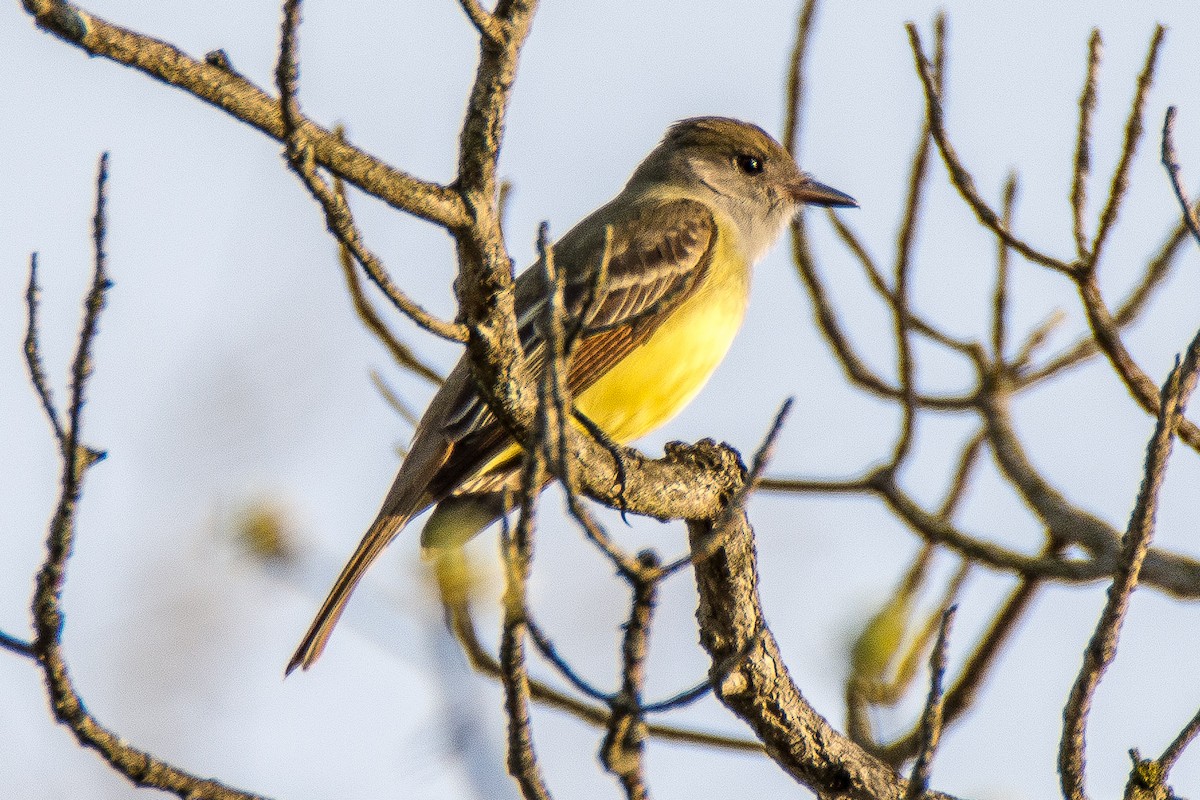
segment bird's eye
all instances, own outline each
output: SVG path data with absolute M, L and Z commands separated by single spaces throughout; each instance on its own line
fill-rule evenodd
M 740 170 L 748 175 L 757 175 L 763 172 L 764 167 L 764 163 L 761 158 L 747 154 L 738 154 L 735 158 L 735 163 Z

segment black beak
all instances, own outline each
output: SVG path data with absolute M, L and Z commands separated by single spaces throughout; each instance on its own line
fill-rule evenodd
M 790 187 L 791 193 L 796 202 L 801 204 L 831 207 L 842 207 L 857 208 L 858 204 L 855 199 L 844 193 L 806 177 Z

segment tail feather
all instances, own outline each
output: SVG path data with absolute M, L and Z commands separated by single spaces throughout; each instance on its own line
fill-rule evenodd
M 286 668 L 285 677 L 297 668 L 307 669 L 313 665 L 322 653 L 353 591 L 371 564 L 415 514 L 408 513 L 401 515 L 380 515 L 364 536 L 358 547 L 341 572 Z

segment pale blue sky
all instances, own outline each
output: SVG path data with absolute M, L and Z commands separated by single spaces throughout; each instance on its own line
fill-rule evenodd
M 88 270 L 93 173 L 99 152 L 111 151 L 109 269 L 116 284 L 102 323 L 87 415 L 88 441 L 111 454 L 90 476 L 65 600 L 67 653 L 90 709 L 134 743 L 243 788 L 287 798 L 467 797 L 468 774 L 445 758 L 444 684 L 469 687 L 491 736 L 501 734 L 498 693 L 481 679 L 447 676 L 436 655 L 436 617 L 423 600 L 414 541 L 399 540 L 316 670 L 281 683 L 282 668 L 333 573 L 373 515 L 409 431 L 380 401 L 366 374 L 381 367 L 414 405 L 423 406 L 429 388 L 390 369 L 385 352 L 355 323 L 317 207 L 283 165 L 279 145 L 178 92 L 40 34 L 15 2 L 0 6 L 0 148 L 0 443 L 0 629 L 25 634 L 28 597 L 55 491 L 55 451 L 20 361 L 27 253 L 41 252 L 46 363 L 60 391 Z M 527 262 L 540 220 L 559 233 L 614 193 L 672 120 L 706 113 L 742 117 L 778 133 L 796 3 L 546 3 L 526 48 L 510 115 L 501 171 L 516 184 L 507 221 L 513 255 Z M 1118 298 L 1174 220 L 1175 204 L 1157 161 L 1157 131 L 1167 104 L 1181 107 L 1177 137 L 1190 187 L 1200 186 L 1200 90 L 1191 43 L 1200 40 L 1195 3 L 969 3 L 944 3 L 950 17 L 948 127 L 984 195 L 996 199 L 1008 169 L 1022 174 L 1017 229 L 1050 252 L 1071 251 L 1068 202 L 1075 110 L 1089 28 L 1099 25 L 1106 41 L 1095 130 L 1093 209 L 1106 188 L 1133 84 L 1155 21 L 1170 25 L 1131 191 L 1103 269 L 1105 291 Z M 474 32 L 452 0 L 308 2 L 301 37 L 301 104 L 321 123 L 345 122 L 354 142 L 423 177 L 447 181 L 475 53 Z M 745 331 L 710 386 L 683 415 L 644 444 L 712 436 L 752 450 L 784 397 L 798 398 L 776 461 L 777 472 L 843 475 L 884 456 L 895 430 L 894 412 L 849 390 L 820 338 L 783 246 L 760 265 Z M 886 262 L 923 104 L 902 22 L 918 20 L 928 44 L 934 3 L 827 2 L 812 53 L 802 166 L 862 203 L 847 216 Z M 849 631 L 884 598 L 918 544 L 870 500 L 757 498 L 754 504 L 768 617 L 804 694 L 839 727 Z M 948 735 L 934 770 L 934 786 L 975 798 L 1055 796 L 1054 757 L 1063 702 L 1104 595 L 1099 585 L 1046 592 L 969 718 Z M 1095 796 L 1116 795 L 1126 778 L 1129 746 L 1157 754 L 1200 704 L 1195 609 L 1148 591 L 1137 595 L 1118 662 L 1096 698 L 1088 772 Z M 1018 404 L 1018 421 L 1038 465 L 1082 506 L 1123 527 L 1137 489 L 1143 446 L 1153 426 L 1100 364 L 1040 389 Z M 136 793 L 51 722 L 33 666 L 0 652 L 0 782 L 13 797 L 133 797 Z M 610 682 L 624 594 L 573 530 L 545 534 L 533 602 L 564 650 L 600 683 Z M 963 335 L 984 335 L 994 246 L 977 231 L 938 163 L 914 284 L 916 307 Z M 200 55 L 220 46 L 251 80 L 270 84 L 279 14 L 271 4 L 107 1 L 87 9 Z M 447 235 L 360 197 L 355 204 L 370 242 L 398 278 L 432 309 L 450 314 L 454 254 Z M 649 750 L 651 785 L 657 798 L 740 796 L 747 780 L 764 796 L 804 796 L 769 760 L 656 743 Z M 240 508 L 265 497 L 282 504 L 312 555 L 312 569 L 287 579 L 266 575 L 229 544 L 227 526 Z M 890 320 L 819 214 L 811 214 L 819 258 L 860 347 L 880 370 L 891 371 Z M 1192 251 L 1128 343 L 1156 381 L 1197 328 L 1200 259 Z M 598 733 L 552 712 L 534 717 L 551 787 L 560 798 L 613 797 L 616 789 L 595 763 Z M 683 577 L 668 589 L 658 616 L 649 693 L 664 696 L 698 679 L 707 665 L 695 642 L 693 589 Z M 1058 344 L 1083 328 L 1074 294 L 1064 280 L 1018 261 L 1013 285 L 1017 331 L 1062 307 L 1069 317 Z M 1009 494 L 984 479 L 962 518 L 965 527 L 1032 551 L 1040 534 Z M 1158 542 L 1194 555 L 1196 457 L 1181 449 L 1169 474 Z M 919 497 L 934 497 L 965 424 L 953 419 L 923 426 L 920 456 L 905 479 Z M 961 657 L 1009 580 L 982 572 L 972 580 L 951 650 Z M 673 554 L 685 545 L 681 529 L 641 523 L 623 536 Z M 932 386 L 961 386 L 966 374 L 922 349 L 921 374 Z M 711 702 L 677 716 L 689 723 L 736 733 L 739 723 Z M 1172 781 L 1184 797 L 1200 787 L 1200 753 L 1186 755 Z M 448 368 L 457 352 L 398 324 L 423 355 Z M 885 731 L 907 724 L 903 715 L 878 719 Z M 474 551 L 486 562 L 495 547 L 490 535 Z

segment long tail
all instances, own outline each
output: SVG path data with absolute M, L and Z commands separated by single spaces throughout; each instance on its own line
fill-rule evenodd
M 341 572 L 286 668 L 285 677 L 297 668 L 308 669 L 320 656 L 353 591 L 369 567 L 416 513 L 410 512 L 400 515 L 381 514 L 367 531 L 354 553 Z

